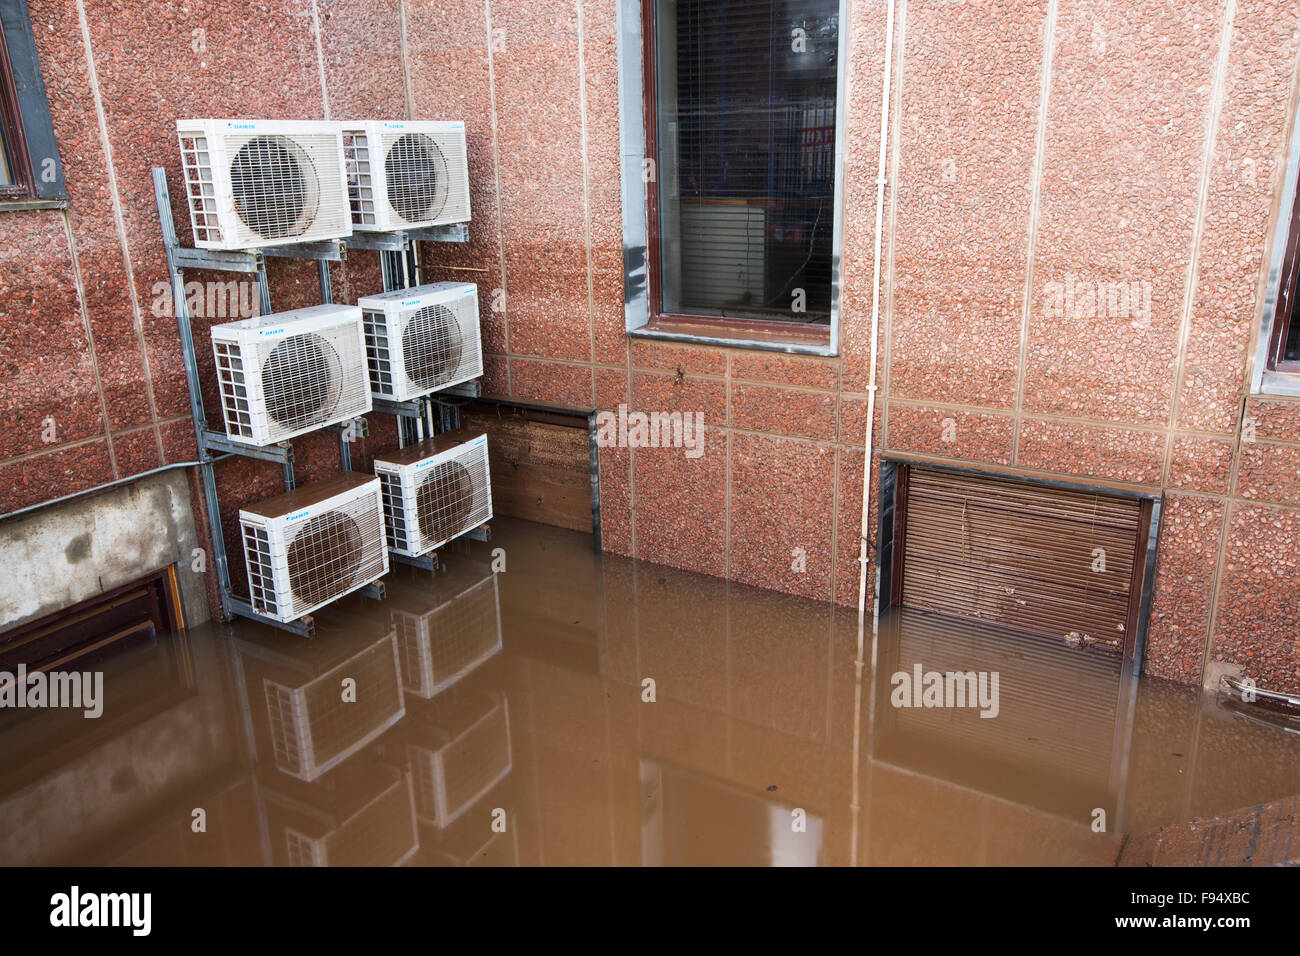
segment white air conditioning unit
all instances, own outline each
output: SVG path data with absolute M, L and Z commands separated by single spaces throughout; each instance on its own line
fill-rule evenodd
M 441 434 L 395 452 L 376 456 L 373 466 L 383 489 L 383 503 L 388 546 L 397 553 L 409 556 L 422 556 L 491 519 L 492 509 L 487 438 L 486 433 L 475 436 L 461 430 Z
M 360 308 L 343 305 L 321 305 L 212 326 L 211 333 L 227 435 L 233 440 L 263 446 L 359 416 L 372 408 L 372 398 L 366 374 L 365 345 Z
M 284 622 L 295 620 L 382 577 L 389 570 L 379 479 L 347 471 L 333 478 L 312 483 L 239 511 L 252 606 L 257 612 Z
M 352 234 L 342 136 L 338 123 L 320 122 L 195 119 L 176 121 L 195 243 L 199 248 L 236 250 L 345 237 Z
M 397 121 L 343 122 L 343 140 L 353 229 L 369 231 L 390 231 L 471 221 L 465 123 L 461 122 Z
M 387 603 L 397 635 L 404 690 L 419 697 L 432 698 L 453 686 L 499 652 L 503 645 L 496 575 L 488 567 L 466 560 L 458 560 L 429 584 L 421 586 L 401 581 L 386 581 Z
M 476 284 L 441 282 L 364 297 L 357 301 L 363 315 L 371 390 L 376 396 L 394 401 L 405 401 L 483 376 L 483 365 Z

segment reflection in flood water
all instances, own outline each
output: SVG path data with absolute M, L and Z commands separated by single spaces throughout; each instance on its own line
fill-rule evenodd
M 1116 659 L 1088 650 L 917 613 L 896 615 L 881 623 L 874 675 L 868 663 L 858 684 L 856 613 L 693 574 L 593 553 L 588 535 L 501 520 L 490 544 L 463 545 L 437 576 L 402 566 L 388 578 L 388 601 L 348 600 L 319 614 L 318 637 L 309 641 L 246 622 L 202 627 L 130 650 L 104 663 L 107 703 L 99 721 L 52 711 L 0 714 L 0 862 L 7 864 L 481 865 L 628 864 L 1113 864 L 1125 835 L 1278 799 L 1300 792 L 1300 734 L 1189 688 L 1130 678 Z M 985 720 L 976 708 L 893 707 L 891 675 L 925 670 L 999 673 L 998 716 Z M 491 548 L 506 549 L 507 572 L 490 572 Z

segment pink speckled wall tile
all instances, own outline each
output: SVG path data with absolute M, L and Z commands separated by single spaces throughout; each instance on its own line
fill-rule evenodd
M 661 412 L 690 414 L 701 413 L 707 429 L 714 429 L 728 425 L 725 383 L 713 379 L 660 373 L 634 372 L 632 378 L 630 408 L 646 413 Z
M 1298 42 L 1294 12 L 1275 0 L 1240 0 L 1236 5 L 1222 111 L 1217 127 L 1208 188 L 1206 214 L 1178 414 L 1179 427 L 1223 433 L 1233 430 L 1256 314 L 1258 280 L 1263 269 L 1275 181 L 1285 154 L 1285 132 L 1291 112 L 1289 101 Z
M 682 346 L 637 339 L 632 339 L 631 344 L 632 366 L 639 369 L 664 370 L 689 374 L 712 376 L 725 376 L 727 369 L 728 353 L 724 350 L 710 347 Z
M 1242 443 L 1235 492 L 1239 498 L 1262 500 L 1295 505 L 1300 504 L 1300 445 L 1284 444 L 1257 441 Z
M 1277 439 L 1295 441 L 1300 440 L 1300 399 L 1260 399 L 1256 398 L 1249 401 L 1243 420 L 1243 437 L 1249 440 Z
M 1143 668 L 1148 675 L 1191 683 L 1199 682 L 1209 631 L 1210 603 L 1224 506 L 1222 502 L 1194 496 L 1168 495 L 1161 518 L 1157 566 Z
M 1174 8 L 1085 0 L 1063 0 L 1059 11 L 1041 195 L 1041 217 L 1035 253 L 1029 349 L 1024 386 L 1025 410 L 1144 425 L 1166 425 L 1170 411 L 1184 286 L 1195 218 L 1197 190 L 1205 146 L 1205 122 L 1221 7 L 1219 0 L 1195 0 Z
M 160 425 L 159 430 L 164 449 L 164 462 L 168 464 L 198 460 L 195 435 L 192 421 L 188 417 Z
M 484 375 L 482 381 L 482 389 L 485 394 L 497 396 L 506 396 L 510 395 L 509 374 L 509 362 L 507 357 L 503 355 L 484 354 Z
M 497 3 L 491 9 L 503 235 L 512 353 L 591 361 L 592 337 L 587 276 L 586 223 L 577 15 L 574 3 L 557 0 L 535 0 L 529 3 Z
M 730 420 L 734 428 L 832 441 L 836 438 L 836 401 L 834 395 L 818 391 L 741 383 L 731 385 Z
M 141 473 L 159 467 L 160 463 L 157 433 L 151 425 L 112 436 L 119 477 Z
M 357 119 L 405 119 L 406 111 L 400 29 L 402 0 L 317 0 L 330 117 L 340 120 Z
M 633 476 L 636 483 L 636 556 L 641 559 L 716 575 L 724 575 L 726 564 L 726 506 L 727 434 L 706 426 L 704 453 L 697 458 L 688 458 L 684 448 L 637 448 L 633 450 Z
M 1169 472 L 1167 479 L 1168 487 L 1218 494 L 1227 494 L 1233 448 L 1231 440 L 1205 438 L 1197 436 L 1176 435 L 1173 440 Z
M 897 173 L 890 390 L 891 396 L 994 407 L 1014 406 L 1024 291 L 1033 143 L 1037 122 L 1046 2 L 1004 1 L 984 4 L 920 4 L 907 7 L 907 45 L 901 66 L 900 167 Z
M 596 395 L 595 408 L 603 410 L 617 409 L 619 403 L 627 403 L 629 394 L 629 383 L 627 371 L 620 369 L 598 368 L 594 369 Z
M 628 449 L 615 446 L 599 447 L 599 490 L 602 549 L 621 555 L 632 556 L 633 552 L 632 527 L 633 515 L 629 466 L 630 454 Z
M 1010 464 L 1015 420 L 1012 416 L 970 412 L 948 408 L 890 403 L 888 417 L 888 450 L 925 454 L 948 458 L 973 460 L 1002 464 Z
M 748 352 L 739 349 L 733 355 L 729 375 L 735 381 L 770 383 L 834 391 L 838 378 L 838 362 L 834 360 L 778 355 L 762 352 Z
M 113 480 L 114 476 L 106 445 L 102 439 L 56 450 L 28 458 L 0 463 L 0 513 L 21 509 L 59 496 L 76 493 Z
M 1159 484 L 1165 449 L 1165 436 L 1160 433 L 1046 420 L 1026 419 L 1022 423 L 1016 462 L 1021 467 L 1149 485 Z
M 840 347 L 843 358 L 843 388 L 862 390 L 868 381 L 872 273 L 874 261 L 874 227 L 879 139 L 880 94 L 886 36 L 886 10 L 882 4 L 856 2 L 850 5 L 850 46 L 846 72 L 849 78 L 845 129 L 842 148 L 844 156 L 840 320 Z
M 582 0 L 582 18 L 587 174 L 586 187 L 590 235 L 595 359 L 602 362 L 621 362 L 627 360 L 624 341 L 621 170 L 618 111 L 618 66 L 616 5 L 602 0 Z
M 590 366 L 565 364 L 512 358 L 510 366 L 511 372 L 511 395 L 520 401 L 556 404 L 589 409 L 592 405 L 592 371 Z
M 731 462 L 731 573 L 734 580 L 823 600 L 830 597 L 833 558 L 827 526 L 834 508 L 834 475 L 835 453 L 830 447 L 805 441 L 736 433 L 732 437 Z
M 1213 659 L 1241 664 L 1244 675 L 1255 679 L 1261 687 L 1294 692 L 1300 689 L 1300 666 L 1297 662 L 1295 636 L 1300 629 L 1300 607 L 1293 597 L 1300 584 L 1300 557 L 1294 545 L 1300 533 L 1300 513 L 1261 505 L 1233 505 L 1220 598 L 1213 639 Z
M 9 456 L 102 434 L 104 424 L 90 348 L 76 292 L 67 240 L 58 212 L 8 212 L 0 216 L 0 363 L 8 369 L 6 385 L 0 396 L 0 440 Z
M 150 420 L 151 413 L 142 346 L 134 328 L 133 309 L 119 232 L 113 215 L 106 167 L 82 44 L 68 41 L 80 35 L 75 5 L 61 2 L 29 4 L 46 91 L 65 176 L 69 202 L 68 222 L 75 246 L 87 314 L 95 340 L 95 350 L 110 428 L 121 429 Z M 53 232 L 61 228 L 54 214 L 46 214 L 43 227 Z
M 837 441 L 848 446 L 861 447 L 864 441 L 868 406 L 868 399 L 841 395 L 839 399 Z M 877 408 L 878 420 L 884 406 L 878 403 Z

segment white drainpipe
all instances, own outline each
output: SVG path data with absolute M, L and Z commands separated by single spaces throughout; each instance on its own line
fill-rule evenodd
M 875 221 L 874 266 L 871 326 L 870 368 L 867 415 L 864 443 L 865 454 L 863 476 L 861 534 L 859 561 L 860 567 L 858 606 L 858 662 L 863 660 L 865 621 L 866 587 L 869 558 L 867 546 L 869 532 L 869 501 L 872 476 L 873 430 L 877 384 L 877 377 L 883 234 L 883 206 L 885 197 L 890 95 L 892 71 L 892 53 L 894 30 L 895 0 L 889 0 L 887 15 L 885 57 L 882 84 L 879 151 Z

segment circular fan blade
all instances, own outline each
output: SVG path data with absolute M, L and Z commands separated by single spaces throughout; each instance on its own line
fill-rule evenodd
M 268 414 L 275 422 L 290 428 L 296 428 L 325 421 L 337 406 L 342 392 L 342 365 L 337 352 L 327 340 L 313 332 L 290 337 L 276 346 L 264 362 L 261 372 L 265 402 Z
M 398 138 L 390 148 L 385 160 L 385 172 L 389 203 L 397 214 L 409 222 L 436 220 L 442 213 L 447 203 L 449 178 L 446 159 L 438 145 L 427 135 L 420 133 L 407 133 Z
M 319 207 L 319 187 L 317 173 L 307 153 L 288 137 L 277 135 L 256 136 L 240 148 L 231 164 L 230 175 L 236 214 L 253 232 L 264 238 L 281 238 L 301 235 L 311 227 Z
M 421 482 L 417 491 L 416 508 L 420 532 L 427 542 L 440 542 L 448 540 L 463 529 L 466 521 L 473 510 L 474 488 L 469 472 L 459 462 L 450 461 L 437 464 Z
M 290 588 L 303 605 L 313 605 L 325 600 L 347 587 L 360 567 L 363 556 L 363 535 L 357 523 L 345 513 L 331 511 L 310 519 L 295 536 L 289 547 L 287 558 Z
M 434 305 L 421 308 L 411 317 L 404 330 L 402 341 L 405 371 L 408 378 L 419 387 L 426 389 L 435 388 L 451 380 L 461 362 L 462 348 L 460 327 L 453 312 L 445 306 Z

